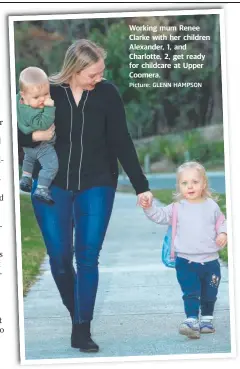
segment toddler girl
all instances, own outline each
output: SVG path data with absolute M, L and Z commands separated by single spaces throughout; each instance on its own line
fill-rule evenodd
M 216 231 L 216 222 L 222 214 L 218 205 L 213 199 L 208 186 L 208 181 L 204 167 L 200 164 L 196 162 L 186 162 L 179 167 L 177 171 L 177 191 L 175 197 L 177 208 L 177 224 L 176 235 L 174 241 L 174 247 L 176 258 L 176 273 L 183 295 L 184 307 L 186 318 L 181 324 L 178 332 L 191 338 L 200 338 L 200 333 L 212 333 L 215 331 L 213 323 L 213 317 L 214 307 L 217 297 L 218 289 L 221 277 L 218 251 L 226 245 L 227 241 L 227 237 L 226 222 L 224 218 Z M 150 207 L 147 198 L 143 198 L 141 204 L 147 217 L 156 223 L 161 224 L 171 224 L 172 212 L 173 204 L 163 207 L 158 207 L 154 201 Z M 201 310 L 201 317 L 199 322 L 199 310 Z

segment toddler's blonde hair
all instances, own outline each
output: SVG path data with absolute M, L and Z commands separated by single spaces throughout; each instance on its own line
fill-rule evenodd
M 20 91 L 24 91 L 28 88 L 33 86 L 40 87 L 44 84 L 49 83 L 48 78 L 48 77 L 45 72 L 41 69 L 37 67 L 30 66 L 21 71 L 19 78 L 19 85 Z
M 187 169 L 196 169 L 202 177 L 204 179 L 205 185 L 205 186 L 202 193 L 202 197 L 205 198 L 211 198 L 215 200 L 216 201 L 218 201 L 218 197 L 215 195 L 213 195 L 211 190 L 209 187 L 208 178 L 206 174 L 206 171 L 203 165 L 198 162 L 194 161 L 190 161 L 184 163 L 177 168 L 176 177 L 177 175 L 176 182 L 176 191 L 173 195 L 175 201 L 179 201 L 183 198 L 180 191 L 180 185 L 179 187 L 180 178 L 181 174 Z

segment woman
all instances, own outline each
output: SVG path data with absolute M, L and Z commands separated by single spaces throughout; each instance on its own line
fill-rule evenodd
M 100 347 L 91 339 L 90 328 L 90 323 L 92 319 L 98 283 L 98 259 L 111 214 L 112 210 L 118 175 L 118 158 L 129 177 L 138 197 L 138 203 L 144 195 L 152 202 L 152 195 L 149 189 L 147 180 L 143 174 L 131 139 L 127 129 L 124 107 L 116 87 L 108 81 L 103 79 L 105 51 L 89 40 L 78 40 L 67 50 L 61 71 L 50 78 L 51 86 L 51 96 L 55 103 L 56 109 L 55 125 L 44 131 L 33 132 L 32 135 L 23 135 L 19 130 L 19 141 L 21 146 L 33 146 L 52 138 L 56 125 L 56 132 L 57 138 L 55 147 L 59 162 L 59 170 L 51 188 L 54 205 L 50 206 L 37 200 L 32 199 L 35 214 L 42 233 L 50 260 L 51 271 L 61 296 L 63 303 L 67 308 L 72 318 L 72 325 L 71 346 L 86 352 L 97 352 Z M 74 236 L 74 244 L 77 272 L 73 269 L 73 235 L 72 228 L 73 224 L 75 229 Z

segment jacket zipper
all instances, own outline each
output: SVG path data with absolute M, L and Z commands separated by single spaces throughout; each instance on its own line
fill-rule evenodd
M 67 91 L 67 88 L 64 87 L 67 97 L 68 101 L 70 105 L 71 111 L 71 121 L 70 136 L 69 135 L 70 142 L 70 148 L 68 161 L 67 172 L 67 191 L 69 187 L 69 170 L 71 157 L 72 145 L 72 138 L 71 140 L 72 132 L 72 126 L 73 110 L 72 105 L 69 98 Z
M 79 175 L 78 186 L 78 190 L 80 190 L 80 186 L 81 182 L 80 178 L 81 174 L 82 161 L 83 155 L 83 135 L 85 119 L 84 114 L 84 110 L 86 102 L 88 97 L 89 91 L 87 91 L 87 94 L 83 104 L 82 113 L 82 123 L 81 140 L 81 153 L 79 169 Z

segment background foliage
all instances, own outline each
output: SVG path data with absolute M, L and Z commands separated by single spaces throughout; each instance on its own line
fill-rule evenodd
M 133 138 L 138 139 L 144 137 L 172 132 L 178 132 L 212 124 L 222 124 L 221 68 L 219 28 L 219 15 L 203 15 L 171 16 L 160 17 L 87 19 L 43 20 L 24 22 L 15 22 L 15 39 L 16 73 L 17 80 L 21 70 L 27 66 L 34 65 L 42 67 L 49 75 L 60 70 L 67 47 L 76 39 L 87 38 L 97 42 L 107 50 L 106 69 L 105 77 L 113 81 L 118 87 L 122 95 L 125 105 L 129 129 Z M 184 69 L 158 69 L 162 82 L 174 81 L 179 82 L 188 81 L 203 82 L 203 88 L 135 88 L 129 87 L 129 43 L 138 43 L 129 40 L 129 24 L 148 25 L 162 25 L 169 26 L 182 24 L 201 26 L 199 35 L 207 35 L 211 37 L 211 41 L 187 41 L 187 51 L 180 51 L 174 50 L 174 45 L 184 42 L 174 42 L 171 52 L 171 56 L 178 53 L 201 53 L 206 54 L 206 64 L 204 68 L 197 71 L 191 71 Z M 151 41 L 155 43 L 163 44 L 172 42 L 168 41 Z M 142 69 L 141 64 L 136 72 L 147 71 Z M 156 72 L 156 70 L 148 69 L 148 72 Z M 134 82 L 150 82 L 140 80 Z M 146 51 L 146 53 L 153 53 L 153 51 Z

